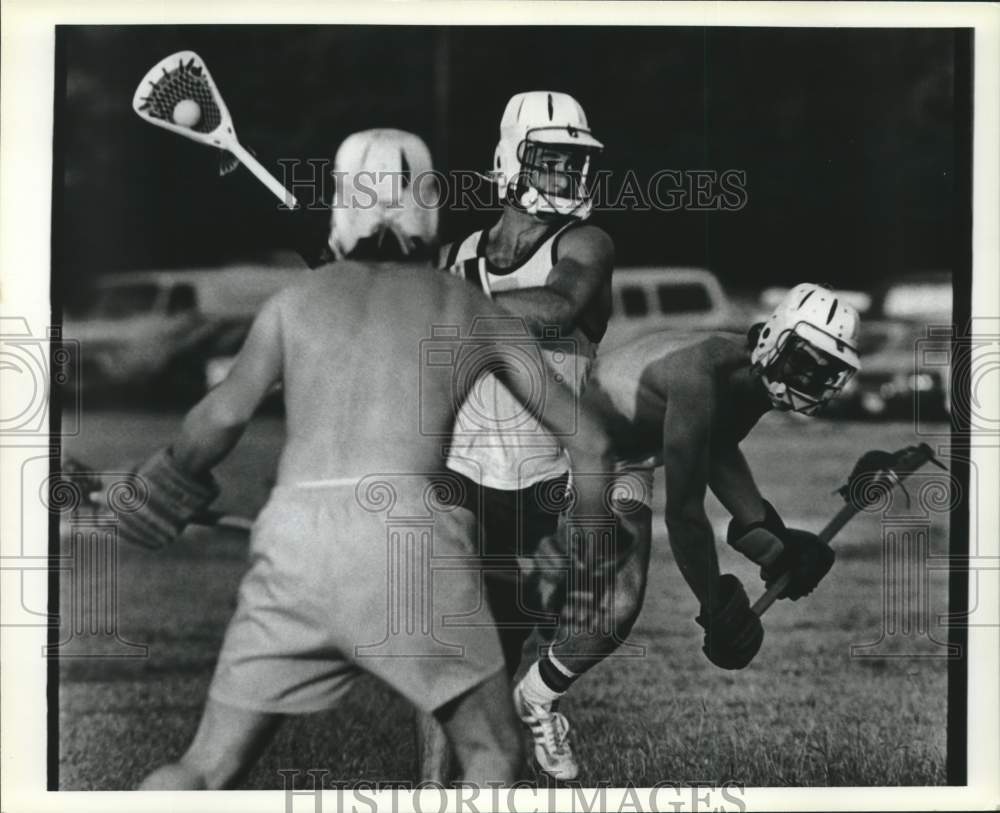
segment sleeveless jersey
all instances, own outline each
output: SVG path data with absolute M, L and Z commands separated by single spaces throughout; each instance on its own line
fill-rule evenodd
M 447 467 L 484 486 L 506 490 L 523 489 L 537 482 L 565 475 L 569 469 L 568 461 L 557 440 L 539 424 L 492 373 L 480 378 L 459 410 Z M 578 328 L 569 335 L 561 336 L 558 327 L 545 331 L 540 339 L 529 334 L 521 319 L 513 315 L 502 324 L 483 325 L 484 330 L 477 329 L 484 339 L 500 336 L 511 346 L 511 367 L 515 374 L 519 371 L 532 382 L 532 391 L 544 398 L 544 384 L 537 372 L 538 357 L 579 395 L 597 351 L 597 344 Z M 556 260 L 557 240 L 576 223 L 571 222 L 544 240 L 524 261 L 506 269 L 496 267 L 486 259 L 487 230 L 476 232 L 452 246 L 447 258 L 446 270 L 469 281 L 490 296 L 499 292 L 544 286 Z

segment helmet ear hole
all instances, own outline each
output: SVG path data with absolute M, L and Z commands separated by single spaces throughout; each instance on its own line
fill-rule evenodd
M 757 343 L 763 329 L 765 323 L 761 322 L 753 325 L 749 328 L 747 335 L 747 345 L 748 349 L 752 349 Z

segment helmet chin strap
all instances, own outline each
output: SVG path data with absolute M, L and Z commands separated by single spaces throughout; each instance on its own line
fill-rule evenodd
M 553 203 L 551 198 L 541 191 L 534 187 L 529 187 L 528 191 L 522 194 L 515 204 L 529 214 L 540 216 L 544 215 L 565 218 L 576 218 L 584 221 L 589 215 L 580 212 L 586 209 L 587 201 L 576 201 L 568 211 L 564 207 L 560 207 Z M 540 204 L 543 200 L 549 204 L 549 209 L 543 209 Z
M 532 184 L 526 182 L 521 184 L 525 189 L 520 195 L 508 193 L 508 199 L 513 205 L 531 215 L 548 215 L 584 219 L 589 215 L 579 213 L 580 209 L 585 209 L 588 202 L 584 199 L 576 201 L 571 211 L 564 211 L 552 202 L 552 198 L 559 198 L 555 195 L 550 196 L 540 190 Z M 543 210 L 540 205 L 543 200 L 549 204 L 549 210 Z M 511 191 L 516 190 L 517 185 L 508 187 Z
M 521 208 L 530 214 L 537 214 L 540 194 L 535 187 L 528 185 L 527 189 L 520 197 L 518 202 Z

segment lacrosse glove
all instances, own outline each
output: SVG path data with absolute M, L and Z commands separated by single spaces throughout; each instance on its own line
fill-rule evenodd
M 765 516 L 761 521 L 741 526 L 734 519 L 729 523 L 726 543 L 760 565 L 760 576 L 768 587 L 787 572 L 791 572 L 791 580 L 778 597 L 796 600 L 812 592 L 833 565 L 835 558 L 833 549 L 810 532 L 787 528 L 771 504 L 764 500 Z
M 169 448 L 158 451 L 136 471 L 142 492 L 139 496 L 138 505 L 134 510 L 121 510 L 118 514 L 118 537 L 129 543 L 152 549 L 159 549 L 173 542 L 189 522 L 204 511 L 219 495 L 219 487 L 209 473 L 198 478 L 178 466 Z
M 764 630 L 759 618 L 751 609 L 747 593 L 738 578 L 730 573 L 721 576 L 718 588 L 718 600 L 714 611 L 710 612 L 703 606 L 695 620 L 705 631 L 703 651 L 711 662 L 724 669 L 732 670 L 744 668 L 750 663 L 760 648 L 763 640 Z
M 761 575 L 768 588 L 779 578 L 787 572 L 791 574 L 789 583 L 777 598 L 788 598 L 794 601 L 811 593 L 833 566 L 835 559 L 835 551 L 812 532 L 795 529 L 787 529 L 781 538 L 785 549 L 775 562 L 761 569 Z

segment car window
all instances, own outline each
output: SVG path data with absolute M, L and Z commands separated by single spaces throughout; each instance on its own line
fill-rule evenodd
M 168 302 L 167 309 L 168 314 L 176 314 L 194 310 L 197 306 L 195 290 L 191 285 L 182 284 L 174 286 L 171 290 Z
M 623 286 L 621 289 L 621 298 L 624 310 L 626 316 L 636 317 L 647 316 L 649 309 L 645 291 L 642 287 L 634 286 Z
M 706 312 L 711 310 L 711 299 L 708 291 L 705 286 L 695 283 L 688 284 L 662 284 L 657 287 L 657 292 L 660 312 L 664 314 L 699 312 Z
M 159 288 L 155 283 L 124 285 L 106 288 L 98 292 L 93 310 L 93 315 L 99 318 L 114 319 L 122 319 L 147 313 L 153 308 L 159 292 Z

